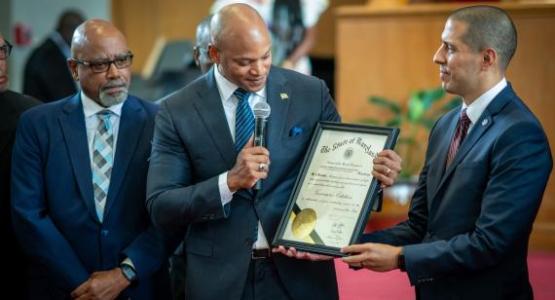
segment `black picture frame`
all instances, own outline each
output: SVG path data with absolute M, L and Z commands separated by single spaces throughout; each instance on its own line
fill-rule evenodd
M 297 250 L 339 257 L 345 255 L 339 251 L 341 247 L 357 242 L 369 217 L 370 212 L 375 203 L 375 197 L 379 190 L 378 182 L 371 174 L 374 156 L 382 150 L 394 148 L 400 129 L 354 124 L 327 122 L 319 122 L 311 139 L 307 154 L 304 159 L 289 200 L 273 240 L 273 246 L 293 247 Z

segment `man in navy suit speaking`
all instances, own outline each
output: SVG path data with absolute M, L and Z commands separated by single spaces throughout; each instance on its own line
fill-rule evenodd
M 425 162 L 410 208 L 408 220 L 392 228 L 368 235 L 363 240 L 370 243 L 348 246 L 342 250 L 353 255 L 343 259 L 353 266 L 379 271 L 387 271 L 397 268 L 406 271 L 419 299 L 533 299 L 533 293 L 528 279 L 527 260 L 528 239 L 552 168 L 552 159 L 549 145 L 541 125 L 534 115 L 517 95 L 505 78 L 505 72 L 516 49 L 517 39 L 515 26 L 506 12 L 496 7 L 475 6 L 459 9 L 449 16 L 442 34 L 442 43 L 432 59 L 439 65 L 440 76 L 444 89 L 463 98 L 462 105 L 441 117 L 431 131 Z
M 82 91 L 70 97 L 30 109 L 22 115 L 17 131 L 12 164 L 12 207 L 14 228 L 23 248 L 32 260 L 30 299 L 113 299 L 117 297 L 137 299 L 167 299 L 169 284 L 166 266 L 168 252 L 161 234 L 153 227 L 145 207 L 146 181 L 151 140 L 157 106 L 128 95 L 131 71 L 132 55 L 122 33 L 109 22 L 101 20 L 88 20 L 76 29 L 72 42 L 72 56 L 68 63 L 73 78 L 79 81 Z
M 270 250 L 270 245 L 291 192 L 312 133 L 318 121 L 339 121 L 339 117 L 325 84 L 319 79 L 271 66 L 270 37 L 264 21 L 251 7 L 243 4 L 235 4 L 223 8 L 212 18 L 209 54 L 215 64 L 207 74 L 165 99 L 157 117 L 147 187 L 147 206 L 155 224 L 169 231 L 183 235 L 187 262 L 186 277 L 186 298 L 198 299 L 338 299 L 338 294 L 333 261 L 310 261 L 275 253 Z M 268 102 L 272 111 L 267 124 L 266 147 L 252 147 L 253 119 L 251 107 L 261 101 Z M 391 184 L 400 170 L 400 158 L 392 151 L 383 151 L 375 163 L 375 176 L 385 184 Z M 259 179 L 264 179 L 261 190 L 253 192 L 252 188 Z

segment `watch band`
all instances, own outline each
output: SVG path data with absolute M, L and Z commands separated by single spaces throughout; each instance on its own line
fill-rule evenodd
M 404 272 L 406 272 L 405 257 L 403 253 L 402 252 L 398 255 L 397 260 L 397 265 L 400 270 Z

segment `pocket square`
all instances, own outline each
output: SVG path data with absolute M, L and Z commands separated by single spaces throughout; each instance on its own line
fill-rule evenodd
M 295 137 L 301 135 L 303 132 L 303 128 L 296 126 L 295 126 L 290 129 L 289 134 L 290 137 Z

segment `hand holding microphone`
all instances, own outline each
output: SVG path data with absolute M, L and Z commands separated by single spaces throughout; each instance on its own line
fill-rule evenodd
M 248 189 L 253 188 L 257 190 L 261 189 L 261 180 L 267 177 L 270 162 L 269 159 L 269 153 L 265 146 L 266 123 L 271 111 L 270 106 L 265 102 L 257 102 L 253 108 L 253 113 L 255 120 L 254 135 L 239 153 L 234 166 L 228 173 L 228 186 L 232 192 L 242 189 Z
M 253 113 L 255 118 L 254 141 L 254 147 L 258 146 L 265 147 L 265 138 L 267 118 L 268 118 L 271 112 L 271 109 L 268 103 L 264 102 L 259 102 L 254 105 L 253 109 Z M 268 165 L 264 163 L 259 163 L 258 168 L 259 171 L 268 171 Z M 256 190 L 260 190 L 261 188 L 262 180 L 258 180 L 253 188 Z

